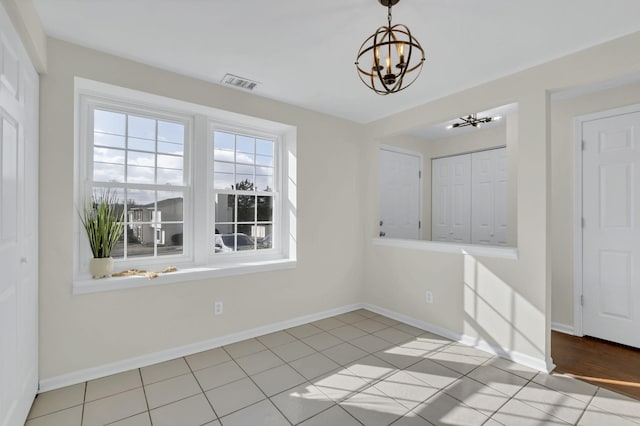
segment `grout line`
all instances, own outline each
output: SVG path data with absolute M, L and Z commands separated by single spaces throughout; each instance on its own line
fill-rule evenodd
M 269 397 L 266 393 L 243 368 L 239 364 L 234 357 L 232 357 L 230 353 L 223 346 L 223 348 L 236 364 L 244 373 L 254 385 L 264 396 L 266 400 L 268 400 L 270 404 L 276 408 L 276 409 L 290 425 L 292 425 L 291 421 L 287 418 L 281 410 L 271 401 Z M 224 415 L 227 416 L 241 410 L 265 400 L 263 399 L 247 406 L 248 407 L 243 407 L 231 413 Z M 286 388 L 283 392 L 287 390 Z M 264 371 L 271 370 L 269 369 Z M 294 387 L 299 385 L 295 385 Z M 278 368 L 274 367 L 272 368 Z
M 215 409 L 207 396 L 205 391 L 195 375 L 194 371 L 189 364 L 186 359 L 186 357 L 184 357 L 185 362 L 187 365 L 190 371 L 192 376 L 196 382 L 207 402 L 211 408 L 216 418 L 214 420 L 218 419 L 219 420 L 220 418 L 217 413 Z M 219 365 L 221 364 L 217 364 L 215 365 Z
M 86 396 L 88 384 L 88 382 L 84 382 L 83 403 L 82 401 L 81 423 L 80 424 L 82 425 L 84 421 L 84 415 L 86 400 Z
M 581 414 L 576 422 L 578 425 L 584 416 L 587 410 L 591 405 L 593 400 L 594 400 L 599 388 L 599 386 L 596 390 L 596 392 L 592 395 Z
M 138 372 L 139 374 L 140 380 L 143 385 L 142 387 L 145 400 L 145 402 L 147 409 L 147 415 L 151 424 L 153 424 L 150 413 L 150 408 L 146 393 L 146 389 L 144 385 L 144 382 L 142 377 L 141 370 L 142 369 L 138 368 Z

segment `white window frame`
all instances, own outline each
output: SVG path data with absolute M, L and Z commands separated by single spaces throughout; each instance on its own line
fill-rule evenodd
M 236 127 L 217 121 L 210 121 L 209 128 L 209 151 L 207 156 L 208 162 L 209 176 L 213 176 L 213 161 L 214 133 L 217 131 L 246 136 L 253 138 L 269 140 L 273 141 L 274 145 L 274 180 L 274 192 L 258 191 L 248 191 L 244 194 L 238 195 L 264 195 L 273 197 L 272 231 L 272 235 L 281 236 L 282 221 L 275 219 L 281 217 L 282 206 L 281 193 L 278 189 L 282 188 L 285 183 L 283 180 L 281 171 L 282 157 L 282 151 L 281 147 L 283 142 L 281 135 L 255 130 L 250 130 L 245 127 Z M 281 244 L 280 238 L 276 238 L 272 244 L 272 248 L 253 251 L 246 251 L 230 253 L 215 253 L 215 242 L 209 246 L 209 263 L 215 263 L 219 258 L 224 260 L 226 257 L 237 258 L 248 258 L 256 256 L 267 257 L 272 257 L 274 253 L 278 254 L 278 249 Z M 215 189 L 211 186 L 212 179 L 207 180 L 210 185 L 208 190 L 211 196 L 210 208 L 212 212 L 211 216 L 211 222 L 215 224 L 215 201 L 214 196 L 219 193 L 237 193 L 236 191 Z
M 92 185 L 93 145 L 93 108 L 115 109 L 132 114 L 142 114 L 161 119 L 184 122 L 186 127 L 184 154 L 185 191 L 184 196 L 183 255 L 162 256 L 116 260 L 114 271 L 136 268 L 156 271 L 168 266 L 177 266 L 178 272 L 161 275 L 152 281 L 142 277 L 116 277 L 92 280 L 88 272 L 88 265 L 91 255 L 85 233 L 77 214 L 74 215 L 74 257 L 73 294 L 88 293 L 263 271 L 293 268 L 296 263 L 296 190 L 297 186 L 296 165 L 297 130 L 294 126 L 239 114 L 76 77 L 75 81 L 74 172 L 74 210 L 78 208 L 90 193 Z M 214 131 L 225 131 L 274 141 L 274 193 L 264 193 L 273 196 L 273 248 L 227 253 L 215 253 L 214 233 L 213 146 Z

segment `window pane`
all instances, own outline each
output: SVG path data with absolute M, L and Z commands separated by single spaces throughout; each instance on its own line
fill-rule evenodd
M 125 114 L 95 109 L 94 114 L 94 131 L 98 132 L 107 133 L 118 135 L 125 135 Z
M 161 224 L 161 228 L 157 228 L 156 232 L 161 234 L 157 241 L 163 240 L 162 244 L 158 243 L 157 252 L 158 256 L 167 255 L 178 255 L 183 253 L 183 224 Z
M 225 222 L 235 222 L 235 195 L 223 194 L 217 194 L 216 198 L 215 209 L 215 219 L 216 223 Z
M 273 191 L 273 177 L 271 176 L 256 176 L 256 186 L 257 190 L 262 191 Z
M 157 166 L 164 168 L 169 168 L 181 170 L 183 169 L 183 157 L 179 156 L 166 155 L 158 154 L 157 157 Z
M 124 165 L 118 165 L 102 163 L 93 163 L 93 180 L 97 182 L 124 182 Z
M 153 184 L 155 179 L 155 170 L 153 167 L 129 166 L 127 166 L 127 182 L 132 183 L 144 183 Z
M 258 222 L 273 222 L 273 197 L 269 196 L 257 196 L 257 218 Z
M 232 163 L 222 162 L 218 161 L 214 161 L 214 171 L 217 172 L 230 173 L 234 173 L 234 164 Z
M 162 121 L 160 120 L 157 122 L 158 126 L 158 140 L 160 141 L 171 142 L 179 144 L 184 144 L 184 125 L 177 123 Z
M 150 222 L 152 219 L 152 213 L 155 208 L 154 202 L 155 196 L 155 191 L 151 190 L 143 190 L 127 189 L 127 218 L 129 222 Z
M 238 251 L 249 250 L 255 250 L 255 241 L 250 237 L 251 231 L 253 225 L 238 224 L 237 229 L 238 231 L 236 235 L 237 249 Z
M 222 132 L 218 132 L 217 130 L 214 134 L 214 147 L 233 151 L 235 149 L 234 142 L 235 138 L 233 134 Z
M 178 155 L 184 155 L 184 148 L 182 144 L 179 144 L 167 142 L 158 142 L 157 147 L 157 152 Z
M 235 244 L 234 225 L 230 224 L 216 224 L 215 229 L 214 241 L 215 249 L 215 253 L 231 252 L 235 251 Z
M 140 151 L 155 152 L 156 148 L 155 141 L 146 139 L 142 139 L 129 137 L 128 140 L 128 149 L 136 150 Z
M 255 237 L 257 244 L 257 249 L 269 249 L 273 247 L 272 239 L 273 225 L 269 224 L 259 224 L 255 226 Z
M 127 257 L 136 257 L 153 256 L 154 252 L 154 239 L 155 233 L 154 228 L 152 228 L 150 224 L 130 224 L 127 237 Z
M 257 165 L 268 166 L 272 167 L 273 165 L 273 157 L 269 156 L 257 155 L 256 158 L 256 163 Z
M 254 196 L 238 195 L 238 207 L 237 211 L 238 217 L 238 222 L 255 222 L 255 209 L 256 197 Z
M 254 156 L 250 154 L 238 152 L 236 152 L 236 157 L 235 161 L 239 163 L 250 164 L 254 164 L 255 162 Z
M 99 146 L 105 146 L 119 148 L 125 148 L 125 139 L 123 136 L 119 136 L 95 132 L 94 135 L 94 145 Z
M 128 152 L 127 164 L 130 165 L 142 166 L 151 167 L 155 167 L 155 154 L 151 153 L 144 153 L 132 151 Z
M 237 190 L 255 190 L 254 183 L 254 179 L 252 175 L 236 175 L 236 180 L 235 178 L 236 183 L 235 188 Z
M 234 152 L 215 148 L 214 151 L 214 159 L 220 161 L 235 162 Z
M 182 192 L 174 191 L 158 191 L 157 195 L 158 199 L 157 204 L 157 208 L 160 213 L 161 220 L 165 222 L 170 221 L 183 221 L 183 197 Z
M 264 156 L 273 157 L 273 142 L 268 140 L 256 139 L 256 153 L 259 155 Z
M 214 189 L 233 189 L 234 183 L 234 175 L 227 173 L 214 173 Z
M 127 229 L 125 229 L 112 250 L 111 255 L 112 258 L 117 259 L 122 259 L 124 256 L 124 247 L 125 235 L 127 235 Z
M 254 145 L 255 139 L 244 136 L 237 135 L 236 140 L 236 152 L 241 153 L 250 154 L 249 157 L 253 158 L 254 152 L 255 154 L 255 149 Z
M 273 174 L 273 168 L 271 167 L 256 167 L 256 174 L 259 175 L 268 176 L 272 176 Z
M 254 166 L 237 164 L 236 167 L 236 173 L 240 175 L 240 174 L 247 175 L 253 175 L 254 171 Z
M 121 150 L 104 148 L 94 148 L 94 162 L 106 163 L 115 164 L 124 164 L 125 160 L 125 151 Z
M 183 185 L 183 171 L 181 170 L 168 169 L 158 168 L 157 171 L 157 184 L 164 185 Z
M 128 134 L 130 137 L 139 138 L 150 139 L 154 140 L 156 136 L 156 120 L 148 118 L 129 115 L 128 120 Z

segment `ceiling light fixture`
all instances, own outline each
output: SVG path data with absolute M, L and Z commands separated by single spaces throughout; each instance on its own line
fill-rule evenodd
M 425 60 L 424 51 L 417 39 L 413 37 L 408 27 L 401 24 L 391 25 L 392 17 L 391 8 L 400 0 L 379 0 L 380 4 L 388 8 L 388 26 L 381 26 L 363 42 L 358 52 L 355 64 L 361 81 L 376 93 L 382 95 L 395 93 L 408 87 L 416 80 L 420 73 Z M 413 78 L 405 78 L 412 74 Z
M 467 117 L 459 117 L 462 122 L 458 122 L 450 124 L 445 128 L 449 129 L 470 126 L 472 126 L 480 129 L 482 124 L 501 119 L 501 116 L 491 117 L 486 117 L 478 118 L 476 113 L 468 115 Z

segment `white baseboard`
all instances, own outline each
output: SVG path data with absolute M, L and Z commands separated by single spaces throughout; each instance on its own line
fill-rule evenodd
M 515 351 L 509 350 L 489 344 L 485 340 L 470 336 L 461 334 L 427 322 L 374 305 L 364 303 L 364 308 L 380 314 L 389 317 L 416 327 L 478 349 L 501 357 L 542 372 L 550 372 L 556 367 L 551 359 L 546 360 Z
M 48 391 L 119 373 L 133 369 L 139 368 L 185 356 L 267 334 L 352 311 L 363 307 L 363 304 L 353 304 L 287 320 L 203 341 L 132 358 L 57 376 L 45 379 L 40 381 L 39 393 Z
M 551 322 L 551 328 L 552 330 L 560 332 L 571 335 L 575 335 L 575 334 L 573 326 L 568 325 L 555 322 Z
M 481 339 L 457 333 L 445 328 L 393 311 L 375 305 L 364 303 L 357 303 L 287 320 L 195 343 L 132 358 L 57 376 L 40 381 L 39 393 L 44 392 L 135 369 L 185 356 L 267 334 L 363 308 L 438 335 L 507 359 L 539 371 L 548 372 L 552 371 L 555 366 L 551 359 L 545 360 L 515 351 L 511 351 L 496 347 Z

